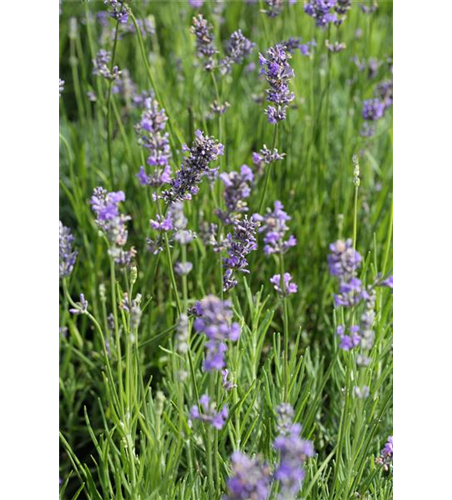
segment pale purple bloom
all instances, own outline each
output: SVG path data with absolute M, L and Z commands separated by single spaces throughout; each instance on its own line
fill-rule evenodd
M 290 431 L 291 427 L 293 423 L 294 411 L 293 407 L 288 403 L 282 403 L 277 406 L 276 410 L 277 416 L 277 426 L 279 434 L 287 435 Z
M 349 351 L 360 344 L 361 338 L 359 334 L 360 328 L 358 325 L 354 325 L 349 328 L 349 336 L 345 332 L 345 328 L 342 324 L 337 327 L 336 333 L 339 337 L 340 341 L 339 348 L 345 351 Z
M 110 16 L 114 19 L 122 24 L 127 23 L 128 19 L 128 10 L 125 4 L 125 0 L 104 0 L 104 4 L 108 6 L 110 10 Z
M 225 273 L 223 277 L 223 290 L 227 291 L 237 285 L 237 280 L 234 276 L 234 272 L 249 273 L 246 257 L 250 252 L 256 250 L 257 246 L 256 234 L 256 230 L 260 222 L 250 219 L 246 216 L 242 219 L 236 219 L 233 223 L 233 232 L 227 235 L 226 241 L 228 257 L 223 259 L 223 264 L 225 269 Z
M 303 56 L 309 57 L 312 55 L 311 50 L 311 49 L 316 47 L 317 45 L 316 41 L 314 40 L 310 40 L 312 41 L 300 45 L 300 51 Z
M 376 458 L 376 463 L 382 467 L 386 471 L 392 470 L 393 464 L 393 436 L 389 436 L 387 441 L 384 447 L 381 452 L 380 456 Z
M 325 28 L 331 23 L 336 23 L 338 19 L 337 14 L 333 10 L 337 3 L 337 0 L 310 0 L 304 4 L 304 11 L 315 20 L 317 27 Z
M 382 281 L 380 286 L 388 287 L 389 288 L 392 290 L 393 288 L 393 277 L 392 275 Z
M 389 80 L 387 81 L 383 81 L 378 84 L 376 88 L 376 93 L 383 103 L 384 103 L 385 109 L 389 108 L 393 103 L 393 80 Z
M 225 49 L 226 56 L 220 63 L 220 68 L 223 74 L 229 73 L 231 70 L 232 64 L 236 63 L 236 64 L 240 63 L 254 50 L 255 44 L 245 37 L 240 29 L 231 34 L 231 38 L 227 41 Z
M 337 42 L 332 43 L 328 40 L 327 39 L 325 43 L 327 50 L 328 50 L 333 53 L 338 53 L 346 49 L 346 44 L 335 41 Z
M 271 476 L 270 469 L 267 463 L 263 463 L 257 458 L 253 459 L 238 451 L 233 453 L 231 457 L 232 465 L 232 475 L 227 482 L 228 490 L 227 494 L 223 500 L 267 500 L 269 492 Z
M 284 273 L 284 277 L 283 281 L 284 285 L 282 287 L 281 280 L 281 275 L 279 274 L 274 275 L 269 281 L 274 285 L 274 288 L 280 295 L 285 296 L 296 293 L 298 291 L 298 287 L 295 283 L 291 283 L 293 277 L 288 273 Z
M 196 419 L 206 423 L 210 425 L 219 430 L 222 429 L 228 417 L 228 409 L 226 405 L 223 405 L 222 409 L 218 413 L 216 410 L 216 405 L 210 401 L 209 395 L 205 394 L 199 399 L 199 405 L 191 407 L 190 415 L 192 419 Z
M 205 20 L 201 14 L 199 14 L 193 18 L 193 26 L 191 27 L 191 31 L 196 37 L 196 45 L 198 57 L 205 60 L 204 67 L 205 71 L 212 71 L 214 63 L 213 57 L 217 52 L 214 45 L 214 37 L 212 25 Z
M 116 64 L 110 71 L 109 65 L 111 58 L 111 53 L 103 49 L 100 49 L 96 56 L 96 58 L 92 60 L 93 66 L 93 74 L 97 76 L 101 76 L 108 80 L 116 80 L 120 78 L 121 72 Z
M 283 7 L 283 0 L 265 0 L 266 8 L 266 9 L 262 11 L 267 14 L 270 17 L 275 17 L 282 13 Z
M 193 268 L 193 264 L 190 262 L 176 262 L 175 267 L 175 271 L 178 275 L 182 276 L 186 276 L 187 275 L 191 272 Z
M 330 253 L 328 256 L 328 266 L 331 275 L 336 277 L 341 281 L 347 281 L 355 275 L 361 264 L 362 258 L 360 254 L 353 248 L 353 244 L 351 239 L 339 240 L 329 245 Z
M 339 287 L 339 293 L 334 296 L 334 301 L 336 306 L 351 307 L 355 306 L 361 301 L 362 297 L 362 284 L 360 279 L 353 277 L 348 282 L 344 281 L 340 282 Z
M 225 362 L 224 358 L 227 347 L 225 343 L 228 340 L 233 341 L 237 341 L 240 335 L 240 327 L 238 323 L 232 322 L 232 305 L 230 301 L 223 301 L 213 295 L 209 295 L 195 304 L 195 312 L 197 317 L 194 323 L 195 330 L 199 333 L 204 333 L 209 340 L 206 344 L 207 352 L 203 370 L 208 371 L 214 370 L 221 371 L 225 366 Z
M 363 102 L 363 108 L 362 115 L 364 120 L 375 121 L 383 117 L 385 109 L 385 104 L 379 99 L 375 98 L 373 99 L 368 99 Z
M 257 170 L 260 175 L 263 171 L 266 165 L 268 165 L 274 162 L 274 161 L 283 160 L 285 156 L 285 153 L 279 153 L 277 149 L 275 149 L 272 151 L 269 150 L 265 144 L 262 149 L 258 152 L 253 152 L 252 157 L 253 164 L 257 167 Z
M 218 210 L 216 213 L 225 224 L 231 224 L 235 215 L 249 211 L 245 199 L 249 197 L 251 193 L 251 189 L 254 179 L 254 175 L 251 169 L 246 165 L 242 165 L 240 172 L 221 173 L 219 177 L 222 181 L 225 187 L 224 190 L 224 196 L 227 210 L 225 211 Z
M 286 52 L 285 47 L 281 44 L 276 44 L 275 46 L 268 49 L 265 57 L 259 53 L 259 60 L 261 68 L 261 73 L 265 78 L 270 87 L 266 92 L 268 101 L 274 103 L 276 106 L 269 106 L 266 111 L 267 116 L 270 123 L 275 124 L 285 119 L 287 106 L 295 98 L 294 93 L 289 90 L 289 82 L 294 76 L 294 72 L 288 62 L 291 57 L 290 53 Z
M 127 241 L 128 233 L 126 224 L 132 217 L 119 213 L 119 204 L 125 201 L 125 194 L 121 191 L 108 193 L 104 188 L 99 187 L 94 189 L 93 195 L 90 201 L 91 207 L 96 216 L 96 222 L 98 226 L 105 234 L 110 244 L 109 253 L 115 260 L 116 263 L 121 266 L 129 266 L 136 253 L 133 247 L 126 252 L 123 248 Z
M 59 223 L 59 277 L 62 278 L 69 276 L 72 272 L 78 253 L 72 249 L 72 245 L 74 238 L 71 233 L 70 229 L 64 226 L 60 220 Z
M 308 457 L 314 457 L 314 450 L 312 441 L 302 440 L 300 436 L 302 428 L 300 424 L 290 424 L 287 420 L 284 426 L 280 425 L 280 435 L 274 440 L 274 447 L 280 454 L 280 460 L 273 477 L 280 483 L 280 493 L 279 498 L 283 499 L 288 498 L 292 498 L 301 490 L 302 482 L 305 476 L 304 463 Z M 287 414 L 287 407 L 285 411 Z
M 149 98 L 145 100 L 145 109 L 142 113 L 140 122 L 135 127 L 137 133 L 139 137 L 138 141 L 140 145 L 146 148 L 148 152 L 147 164 L 153 168 L 152 174 L 147 174 L 143 166 L 140 167 L 140 171 L 137 176 L 141 185 L 148 185 L 158 187 L 171 181 L 171 168 L 169 163 L 171 156 L 169 138 L 169 134 L 165 131 L 167 119 L 164 109 L 160 108 L 157 102 Z
M 285 234 L 289 229 L 286 223 L 292 218 L 284 211 L 284 207 L 280 201 L 275 201 L 274 210 L 267 208 L 267 213 L 263 216 L 258 214 L 254 214 L 253 218 L 262 224 L 258 231 L 260 233 L 264 233 L 264 251 L 266 255 L 278 253 L 279 254 L 284 253 L 290 248 L 296 245 L 296 238 L 292 235 L 285 239 Z
M 59 97 L 61 97 L 61 95 L 64 90 L 65 81 L 60 78 L 59 79 Z
M 391 457 L 392 460 L 393 454 L 393 436 L 389 436 L 387 441 L 381 453 L 385 457 Z
M 81 293 L 80 296 L 80 301 L 75 304 L 77 305 L 73 308 L 69 309 L 69 312 L 74 315 L 78 315 L 85 314 L 87 311 L 88 306 L 88 302 L 85 298 L 83 293 Z
M 354 386 L 353 389 L 353 395 L 359 399 L 366 399 L 369 397 L 370 393 L 370 388 L 367 386 L 360 387 L 358 386 Z
M 218 157 L 224 154 L 224 149 L 222 145 L 212 137 L 205 136 L 200 130 L 197 130 L 195 139 L 191 148 L 184 145 L 183 150 L 189 154 L 184 159 L 180 169 L 176 174 L 176 177 L 170 181 L 170 188 L 163 192 L 163 197 L 168 204 L 177 201 L 189 200 L 198 193 L 199 189 L 198 185 L 201 181 L 203 176 L 212 171 L 209 167 L 210 163 L 216 161 Z
M 176 349 L 179 354 L 186 354 L 189 349 L 189 322 L 187 314 L 182 313 L 179 318 L 179 319 L 176 331 Z

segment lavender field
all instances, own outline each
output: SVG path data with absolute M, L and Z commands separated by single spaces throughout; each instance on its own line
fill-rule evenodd
M 240 500 L 388 500 L 393 498 L 392 169 L 393 62 L 392 57 L 392 2 L 337 0 L 113 0 L 82 2 L 60 1 L 60 211 L 59 244 L 60 307 L 60 498 L 67 500 Z

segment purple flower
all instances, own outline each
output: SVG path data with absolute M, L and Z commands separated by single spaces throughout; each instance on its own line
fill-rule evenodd
M 336 306 L 351 307 L 355 306 L 361 301 L 362 297 L 362 284 L 360 279 L 356 278 L 352 278 L 347 282 L 344 281 L 339 284 L 339 293 L 334 296 L 334 301 Z
M 267 14 L 270 18 L 277 17 L 282 12 L 283 8 L 283 0 L 265 0 L 265 3 L 267 7 L 263 12 Z
M 283 281 L 285 286 L 281 286 L 281 275 L 279 274 L 274 275 L 269 281 L 274 285 L 275 290 L 282 296 L 287 296 L 295 293 L 299 290 L 295 283 L 291 283 L 293 277 L 288 273 L 284 273 L 284 277 Z
M 232 465 L 232 476 L 227 480 L 228 492 L 223 500 L 265 500 L 268 498 L 271 476 L 270 469 L 267 463 L 263 463 L 257 458 L 252 459 L 238 451 L 233 453 L 231 457 Z
M 165 131 L 167 119 L 164 109 L 161 109 L 156 101 L 149 98 L 145 100 L 145 109 L 142 114 L 140 122 L 135 127 L 137 133 L 139 137 L 138 142 L 148 150 L 147 164 L 153 168 L 153 172 L 148 175 L 142 165 L 137 176 L 141 185 L 149 185 L 154 187 L 158 187 L 165 183 L 169 183 L 171 179 L 171 169 L 169 162 L 171 155 L 169 141 L 169 135 Z
M 257 167 L 257 170 L 260 175 L 263 171 L 266 165 L 268 165 L 274 162 L 274 161 L 283 160 L 285 156 L 285 153 L 280 154 L 276 148 L 272 151 L 269 150 L 265 144 L 258 154 L 257 152 L 253 152 L 252 157 L 253 164 Z
M 336 41 L 337 42 L 332 43 L 328 40 L 327 39 L 325 43 L 327 50 L 328 50 L 333 53 L 338 53 L 346 49 L 346 44 L 344 43 L 340 43 Z
M 203 6 L 204 0 L 189 0 L 189 4 L 194 8 L 201 8 Z
M 301 484 L 305 476 L 304 463 L 308 457 L 314 456 L 314 450 L 312 442 L 300 438 L 302 427 L 298 424 L 291 423 L 291 415 L 294 412 L 287 412 L 289 405 L 284 404 L 284 425 L 279 426 L 281 434 L 274 440 L 274 449 L 280 452 L 280 461 L 273 477 L 280 482 L 280 494 L 279 498 L 291 498 L 297 494 L 301 489 Z M 281 413 L 281 404 L 278 413 Z
M 64 226 L 60 220 L 59 223 L 59 273 L 60 279 L 69 276 L 72 272 L 78 253 L 72 249 L 72 245 L 74 238 L 70 231 L 70 229 Z
M 269 106 L 266 111 L 267 116 L 270 123 L 275 124 L 285 119 L 287 106 L 295 98 L 294 93 L 289 90 L 289 82 L 294 76 L 294 72 L 288 62 L 291 56 L 281 43 L 267 49 L 266 57 L 259 53 L 259 60 L 261 68 L 261 73 L 265 78 L 270 87 L 266 92 L 268 101 L 273 103 L 277 106 Z
M 285 253 L 288 249 L 296 245 L 296 238 L 292 235 L 286 240 L 284 240 L 285 235 L 289 228 L 286 223 L 292 218 L 283 210 L 284 207 L 280 201 L 275 201 L 273 212 L 268 207 L 267 212 L 264 216 L 257 214 L 252 215 L 254 219 L 262 223 L 262 224 L 258 231 L 260 233 L 264 233 L 264 242 L 265 244 L 264 251 L 266 255 L 278 253 L 279 254 Z
M 177 201 L 190 200 L 192 196 L 197 194 L 199 190 L 198 185 L 201 181 L 203 176 L 215 169 L 209 169 L 209 163 L 216 161 L 218 157 L 224 154 L 224 149 L 222 145 L 212 137 L 204 136 L 203 132 L 199 130 L 195 132 L 196 137 L 191 148 L 184 145 L 183 150 L 189 154 L 183 161 L 180 170 L 176 173 L 176 177 L 170 181 L 170 188 L 163 192 L 163 197 L 168 204 Z
M 60 78 L 59 79 L 59 96 L 60 98 L 63 91 L 64 91 L 64 87 L 65 81 Z
M 226 74 L 231 71 L 232 64 L 236 63 L 240 63 L 254 50 L 255 44 L 249 40 L 243 35 L 240 29 L 231 34 L 231 38 L 227 41 L 225 49 L 226 56 L 220 63 L 221 73 Z
M 383 116 L 385 109 L 385 103 L 376 98 L 373 99 L 368 99 L 363 102 L 363 108 L 362 115 L 364 120 L 375 121 L 379 119 Z
M 392 275 L 382 281 L 380 286 L 387 287 L 391 289 L 392 291 L 393 287 L 393 277 Z
M 248 208 L 245 199 L 249 197 L 251 193 L 251 187 L 254 180 L 254 175 L 251 169 L 246 165 L 242 165 L 240 172 L 236 172 L 222 173 L 219 177 L 222 181 L 225 187 L 224 190 L 224 194 L 226 206 L 226 211 L 217 210 L 216 215 L 226 224 L 231 224 L 236 215 L 248 211 Z
M 315 20 L 316 26 L 321 28 L 325 28 L 331 23 L 336 23 L 338 19 L 337 14 L 331 10 L 337 5 L 337 0 L 310 0 L 304 4 L 304 11 Z
M 260 223 L 245 216 L 243 219 L 236 219 L 233 223 L 233 232 L 227 235 L 226 241 L 228 257 L 223 259 L 223 264 L 226 271 L 223 278 L 223 290 L 227 291 L 236 286 L 238 282 L 234 276 L 234 272 L 249 273 L 246 257 L 250 252 L 256 250 L 257 246 L 256 234 L 256 230 Z
M 329 246 L 330 250 L 330 254 L 328 256 L 328 265 L 330 274 L 336 277 L 341 281 L 347 281 L 355 275 L 361 264 L 362 258 L 360 254 L 355 250 L 353 248 L 353 244 L 351 239 L 345 240 L 347 241 L 339 240 Z
M 387 441 L 381 453 L 384 457 L 390 457 L 392 460 L 393 454 L 393 436 L 389 436 Z
M 194 323 L 195 330 L 199 333 L 203 333 L 207 336 L 208 340 L 206 344 L 207 352 L 204 367 L 204 371 L 221 370 L 225 367 L 224 355 L 227 349 L 225 342 L 228 340 L 233 341 L 237 341 L 240 335 L 240 327 L 238 323 L 232 322 L 232 305 L 230 301 L 223 301 L 212 295 L 208 295 L 196 304 L 195 311 L 197 317 Z
M 93 195 L 90 201 L 91 207 L 96 216 L 96 222 L 98 226 L 105 234 L 110 244 L 109 251 L 110 256 L 114 258 L 117 264 L 124 267 L 130 265 L 136 253 L 133 247 L 126 252 L 123 248 L 127 241 L 128 233 L 126 224 L 132 217 L 119 213 L 119 204 L 125 201 L 125 194 L 121 191 L 108 193 L 102 186 L 94 189 Z
M 84 294 L 80 294 L 80 301 L 76 303 L 74 308 L 69 309 L 69 312 L 74 315 L 78 315 L 85 314 L 87 311 L 88 305 L 88 301 L 85 299 Z
M 360 327 L 356 325 L 349 327 L 350 334 L 348 335 L 345 334 L 345 328 L 342 324 L 337 327 L 336 333 L 340 339 L 339 348 L 345 351 L 349 351 L 360 344 L 361 339 L 359 333 Z
M 376 88 L 376 93 L 381 100 L 384 104 L 385 110 L 390 107 L 393 103 L 393 80 L 385 81 L 378 84 Z
M 104 0 L 105 5 L 109 6 L 110 10 L 110 16 L 114 19 L 122 24 L 126 24 L 128 20 L 128 10 L 125 4 L 125 0 Z
M 196 37 L 196 45 L 198 57 L 205 60 L 204 67 L 205 71 L 212 71 L 214 63 L 213 58 L 217 51 L 216 50 L 214 44 L 213 26 L 205 20 L 201 14 L 199 14 L 193 18 L 193 26 L 191 27 L 191 31 Z
M 108 65 L 109 65 L 111 58 L 111 53 L 101 48 L 97 54 L 95 59 L 92 60 L 93 66 L 93 74 L 97 76 L 101 76 L 108 80 L 116 80 L 120 78 L 121 72 L 116 64 L 111 71 Z
M 190 262 L 176 262 L 175 266 L 174 267 L 176 273 L 181 276 L 185 276 L 189 274 L 192 270 L 194 265 Z
M 226 405 L 223 405 L 222 409 L 218 413 L 216 410 L 216 405 L 210 401 L 209 395 L 205 394 L 200 398 L 198 406 L 193 406 L 191 409 L 190 415 L 192 419 L 202 420 L 200 421 L 207 423 L 220 431 L 222 429 L 228 416 L 228 409 Z
M 227 369 L 223 369 L 221 373 L 222 373 L 222 385 L 224 389 L 229 391 L 238 386 L 234 383 L 230 380 L 229 379 L 229 372 Z
M 282 44 L 290 54 L 293 54 L 296 50 L 300 49 L 301 43 L 301 38 L 299 37 L 290 37 L 290 38 L 281 42 L 281 46 Z
M 393 464 L 393 436 L 389 436 L 387 441 L 384 447 L 381 452 L 380 456 L 375 459 L 376 463 L 382 467 L 386 471 L 392 470 Z

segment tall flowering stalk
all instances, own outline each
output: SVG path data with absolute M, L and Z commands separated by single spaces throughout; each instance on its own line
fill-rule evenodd
M 215 48 L 214 41 L 213 27 L 207 20 L 203 18 L 202 14 L 199 14 L 193 18 L 193 24 L 190 31 L 196 36 L 196 44 L 197 54 L 200 59 L 204 61 L 204 69 L 207 71 L 212 71 L 214 67 L 214 57 L 217 52 Z
M 166 127 L 167 117 L 164 109 L 160 108 L 159 104 L 154 100 L 149 98 L 145 100 L 145 109 L 142 114 L 139 122 L 136 126 L 136 131 L 138 135 L 138 141 L 148 152 L 146 163 L 153 168 L 153 172 L 148 174 L 144 166 L 140 166 L 140 172 L 136 175 L 141 185 L 146 186 L 159 187 L 166 183 L 170 182 L 171 172 L 170 160 L 171 156 L 169 134 L 165 131 Z
M 69 228 L 65 227 L 60 220 L 59 222 L 59 274 L 60 278 L 64 278 L 69 276 L 72 272 L 75 264 L 78 253 L 72 249 L 72 245 L 74 238 Z

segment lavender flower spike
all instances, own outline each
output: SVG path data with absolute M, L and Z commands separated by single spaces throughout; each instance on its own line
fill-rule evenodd
M 228 409 L 226 405 L 223 405 L 222 409 L 218 412 L 216 411 L 216 407 L 214 403 L 211 403 L 209 396 L 205 394 L 200 398 L 198 406 L 193 406 L 191 409 L 190 415 L 192 419 L 202 420 L 200 421 L 207 423 L 220 431 L 222 429 L 228 416 Z
M 228 257 L 223 259 L 224 267 L 226 271 L 223 278 L 223 290 L 227 291 L 237 285 L 237 281 L 234 277 L 234 272 L 249 273 L 246 257 L 250 252 L 256 250 L 257 246 L 256 234 L 256 230 L 260 222 L 250 219 L 246 216 L 242 219 L 238 219 L 234 221 L 234 226 L 233 233 L 227 234 L 227 247 Z
M 236 216 L 241 213 L 249 211 L 245 199 L 249 197 L 251 193 L 251 186 L 254 180 L 254 175 L 251 169 L 246 165 L 242 165 L 240 173 L 236 172 L 222 173 L 219 177 L 223 182 L 225 186 L 224 194 L 227 211 L 218 210 L 216 213 L 221 220 L 226 224 L 231 224 Z
M 78 253 L 72 249 L 72 245 L 74 238 L 70 231 L 70 229 L 64 226 L 60 220 L 59 225 L 59 273 L 60 279 L 69 276 L 72 272 L 76 259 Z
M 213 26 L 205 20 L 201 14 L 199 14 L 193 18 L 193 26 L 191 27 L 191 31 L 196 37 L 196 45 L 198 57 L 205 60 L 204 68 L 207 72 L 213 70 L 214 64 L 213 58 L 217 51 L 216 50 L 214 44 Z
M 335 23 L 338 21 L 338 17 L 336 13 L 331 10 L 337 5 L 337 0 L 309 0 L 304 6 L 305 13 L 312 17 L 316 21 L 316 26 L 321 28 L 325 28 L 331 23 Z
M 233 341 L 237 341 L 240 335 L 240 327 L 238 323 L 232 323 L 232 305 L 230 301 L 223 301 L 213 295 L 209 295 L 197 303 L 195 307 L 195 313 L 198 316 L 194 323 L 195 330 L 199 333 L 204 333 L 208 339 L 206 343 L 207 352 L 204 367 L 204 371 L 221 370 L 225 367 L 224 355 L 227 349 L 225 342 L 228 340 Z
M 269 48 L 265 57 L 259 53 L 259 60 L 261 68 L 261 73 L 265 78 L 270 87 L 266 92 L 268 101 L 274 103 L 276 106 L 269 106 L 266 111 L 269 123 L 276 124 L 280 121 L 285 120 L 287 105 L 295 99 L 294 93 L 289 90 L 289 82 L 294 76 L 294 72 L 288 62 L 291 57 L 290 53 L 286 52 L 285 46 L 278 44 L 273 47 Z
M 116 192 L 107 192 L 102 186 L 94 189 L 93 195 L 90 201 L 91 207 L 96 216 L 96 222 L 99 228 L 105 233 L 110 245 L 109 252 L 110 256 L 114 258 L 116 263 L 121 266 L 130 266 L 136 253 L 133 247 L 126 252 L 123 248 L 127 241 L 128 233 L 126 224 L 132 217 L 119 213 L 119 204 L 125 201 L 125 195 L 122 191 Z
M 353 244 L 351 239 L 345 240 L 347 241 L 339 240 L 330 245 L 330 253 L 328 256 L 328 266 L 331 275 L 337 277 L 341 281 L 349 281 L 356 273 L 361 264 L 362 258 L 360 254 L 353 248 Z
M 111 58 L 111 53 L 103 49 L 101 49 L 97 54 L 95 59 L 92 60 L 93 66 L 93 74 L 96 76 L 101 76 L 108 80 L 116 80 L 120 78 L 121 72 L 116 64 L 111 71 L 108 65 L 109 65 Z
M 252 459 L 238 451 L 233 453 L 231 458 L 232 464 L 232 475 L 227 482 L 228 492 L 222 500 L 266 500 L 268 497 L 271 477 L 270 468 L 267 463 L 263 463 L 257 458 Z
M 364 101 L 363 106 L 363 112 L 362 110 L 363 119 L 370 121 L 375 121 L 379 119 L 383 116 L 385 109 L 385 103 L 376 98 L 373 99 L 369 99 Z
M 274 205 L 274 212 L 267 208 L 267 213 L 263 216 L 258 214 L 254 214 L 253 218 L 263 224 L 258 231 L 259 233 L 264 232 L 264 242 L 265 244 L 264 251 L 266 255 L 278 253 L 284 253 L 291 247 L 295 246 L 297 242 L 295 237 L 292 235 L 286 240 L 284 240 L 285 234 L 289 229 L 286 222 L 292 218 L 283 210 L 284 207 L 280 201 L 276 201 Z
M 169 134 L 165 132 L 167 117 L 164 110 L 159 107 L 158 102 L 148 97 L 145 101 L 145 109 L 142 114 L 140 122 L 136 125 L 135 129 L 138 135 L 138 143 L 148 150 L 147 164 L 155 169 L 149 176 L 142 165 L 137 176 L 141 185 L 148 185 L 157 187 L 170 182 L 171 174 L 171 168 L 169 163 L 171 156 L 169 138 Z
M 180 169 L 176 174 L 175 178 L 171 180 L 169 189 L 163 192 L 163 197 L 168 204 L 177 201 L 191 200 L 192 196 L 197 194 L 199 190 L 198 185 L 201 181 L 203 176 L 210 172 L 216 171 L 213 169 L 209 169 L 209 164 L 217 160 L 219 156 L 224 155 L 224 149 L 222 145 L 212 137 L 205 136 L 200 130 L 197 130 L 195 139 L 191 148 L 184 145 L 183 150 L 189 154 L 184 159 Z
M 226 57 L 221 61 L 220 66 L 221 72 L 225 74 L 230 72 L 233 63 L 241 63 L 245 57 L 247 57 L 254 50 L 255 44 L 246 38 L 240 30 L 234 31 L 226 45 Z
M 128 10 L 125 4 L 125 0 L 104 0 L 105 5 L 109 6 L 110 10 L 110 16 L 117 21 L 122 24 L 126 24 L 128 20 Z
M 74 315 L 78 315 L 85 314 L 87 311 L 88 306 L 88 302 L 85 298 L 83 293 L 81 294 L 80 295 L 80 301 L 76 303 L 74 308 L 69 309 L 69 312 Z

